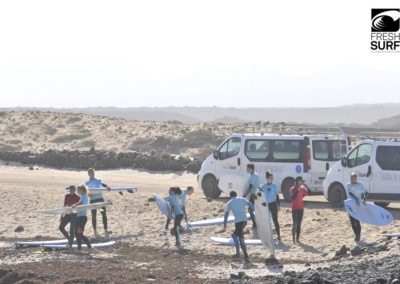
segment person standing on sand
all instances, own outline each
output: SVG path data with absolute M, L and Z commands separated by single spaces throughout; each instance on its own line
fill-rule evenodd
M 89 167 L 88 172 L 89 180 L 84 184 L 89 188 L 103 188 L 110 189 L 107 185 L 103 183 L 101 179 L 99 179 L 95 178 L 95 169 Z M 100 210 L 102 217 L 105 235 L 105 238 L 109 238 L 108 225 L 108 221 L 107 217 L 106 208 L 104 207 Z M 97 232 L 97 209 L 93 209 L 95 210 L 91 210 L 92 220 L 92 224 L 94 232 L 94 236 L 95 238 L 99 238 L 99 234 Z M 90 194 L 90 190 L 89 192 L 90 196 L 90 204 L 104 202 L 104 199 L 102 193 L 94 194 Z
M 304 203 L 303 199 L 306 195 L 310 195 L 312 193 L 309 189 L 304 183 L 304 179 L 300 176 L 296 178 L 296 184 L 290 189 L 289 193 L 291 201 L 292 215 L 293 224 L 292 227 L 292 235 L 293 243 L 300 243 L 300 238 L 301 226 L 303 218 L 304 212 Z
M 273 174 L 267 170 L 266 175 L 267 183 L 261 186 L 261 190 L 264 194 L 264 202 L 261 204 L 264 206 L 268 206 L 269 211 L 271 214 L 274 225 L 277 235 L 278 240 L 281 241 L 280 232 L 280 227 L 278 219 L 278 212 L 280 209 L 280 202 L 278 192 L 278 186 L 274 183 L 273 182 Z
M 187 196 L 191 196 L 194 192 L 194 190 L 193 186 L 188 186 L 187 188 L 182 190 L 182 193 L 179 198 L 181 203 L 181 208 L 183 212 L 184 216 L 185 222 L 188 223 L 188 218 L 186 210 L 186 204 Z M 165 224 L 165 229 L 168 230 L 171 220 L 168 216 L 167 218 L 166 225 Z
M 258 175 L 255 171 L 255 169 L 254 164 L 250 163 L 248 164 L 247 165 L 247 172 L 249 175 L 249 183 L 248 196 L 249 200 L 253 205 L 256 198 L 257 189 L 259 188 L 260 184 L 260 180 Z M 249 207 L 248 213 L 249 212 L 252 221 L 253 227 L 254 230 L 257 227 L 255 218 L 254 209 L 254 205 L 252 209 Z
M 170 194 L 166 199 L 169 203 L 171 210 L 171 212 L 174 216 L 174 225 L 173 229 L 172 229 L 175 235 L 176 241 L 176 246 L 179 247 L 181 246 L 180 237 L 180 228 L 181 222 L 184 216 L 182 209 L 179 203 L 180 197 L 181 193 L 182 195 L 182 190 L 178 187 L 173 187 L 171 188 L 170 189 Z
M 77 240 L 78 250 L 82 250 L 81 249 L 82 240 L 86 244 L 89 249 L 91 248 L 91 244 L 89 240 L 84 234 L 85 224 L 86 226 L 87 220 L 87 210 L 83 210 L 85 211 L 78 211 L 77 214 L 76 238 Z M 84 185 L 80 185 L 77 189 L 80 196 L 80 200 L 72 206 L 75 207 L 79 205 L 87 205 L 88 203 L 88 194 L 87 196 L 88 191 L 86 186 Z
M 65 236 L 68 241 L 68 246 L 71 248 L 75 237 L 76 222 L 77 218 L 77 214 L 75 213 L 71 213 L 73 214 L 66 214 L 61 217 L 60 222 L 59 229 L 64 236 Z M 76 192 L 76 187 L 72 185 L 68 187 L 65 189 L 69 190 L 69 193 L 65 195 L 64 202 L 64 207 L 70 207 L 79 202 L 80 198 L 75 192 Z M 70 230 L 69 235 L 65 228 L 68 225 L 66 224 L 70 224 Z
M 244 230 L 246 226 L 247 222 L 246 207 L 247 206 L 252 210 L 254 210 L 254 206 L 251 202 L 246 199 L 242 197 L 237 197 L 237 193 L 231 190 L 230 195 L 231 200 L 226 204 L 226 211 L 224 217 L 224 231 L 226 230 L 228 217 L 232 210 L 234 215 L 235 221 L 235 229 L 232 235 L 231 235 L 235 245 L 236 253 L 233 257 L 238 259 L 240 256 L 240 246 L 242 250 L 247 263 L 249 258 L 246 245 L 244 239 Z
M 367 196 L 367 192 L 363 184 L 357 181 L 357 175 L 354 171 L 350 176 L 351 182 L 347 184 L 346 189 L 347 196 L 352 199 L 354 199 L 358 206 L 360 203 L 360 201 L 365 203 L 366 201 Z M 353 231 L 355 235 L 355 239 L 353 239 L 357 242 L 360 241 L 361 233 L 361 226 L 360 221 L 357 220 L 350 215 L 349 214 L 350 221 Z

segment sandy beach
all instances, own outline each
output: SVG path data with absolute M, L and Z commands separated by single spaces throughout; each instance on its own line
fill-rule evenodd
M 97 176 L 111 186 L 136 185 L 139 192 L 132 194 L 106 193 L 106 199 L 112 200 L 113 204 L 108 210 L 111 238 L 117 241 L 117 246 L 106 251 L 111 252 L 124 246 L 113 254 L 108 255 L 97 251 L 92 253 L 119 261 L 135 250 L 163 252 L 151 256 L 151 265 L 140 256 L 135 260 L 135 254 L 128 258 L 133 261 L 144 262 L 143 267 L 150 269 L 165 266 L 165 253 L 175 255 L 174 261 L 183 261 L 183 272 L 190 268 L 190 273 L 183 276 L 192 279 L 215 281 L 223 281 L 242 271 L 249 277 L 256 280 L 269 275 L 282 275 L 287 271 L 302 271 L 312 268 L 328 267 L 335 264 L 351 263 L 383 258 L 399 254 L 399 248 L 395 239 L 387 242 L 382 240 L 382 233 L 400 231 L 400 211 L 398 205 L 390 206 L 391 212 L 395 219 L 393 225 L 382 227 L 363 225 L 362 245 L 378 248 L 384 242 L 387 248 L 374 254 L 365 254 L 335 258 L 335 254 L 344 245 L 351 249 L 356 246 L 347 215 L 343 209 L 335 210 L 320 196 L 313 196 L 307 198 L 300 245 L 292 245 L 291 240 L 291 215 L 288 203 L 283 203 L 279 216 L 282 233 L 282 243 L 277 246 L 276 257 L 279 263 L 275 265 L 267 265 L 263 263 L 270 253 L 262 246 L 250 246 L 251 265 L 244 265 L 242 261 L 233 261 L 230 257 L 234 252 L 233 247 L 217 245 L 211 242 L 210 238 L 214 236 L 229 237 L 232 229 L 231 224 L 226 232 L 221 232 L 222 226 L 213 226 L 193 229 L 182 234 L 184 257 L 179 259 L 179 252 L 174 245 L 174 237 L 163 231 L 165 219 L 155 203 L 151 201 L 152 193 L 166 194 L 169 186 L 195 186 L 195 193 L 188 200 L 187 210 L 190 220 L 199 220 L 224 216 L 224 203 L 229 199 L 223 194 L 220 199 L 208 202 L 197 188 L 195 174 L 153 173 L 132 170 L 97 171 Z M 17 268 L 21 265 L 29 267 L 29 263 L 47 262 L 56 259 L 58 263 L 78 264 L 81 257 L 57 252 L 36 254 L 39 249 L 9 250 L 17 240 L 33 240 L 60 239 L 61 235 L 58 230 L 59 216 L 39 214 L 34 210 L 62 207 L 66 186 L 84 182 L 87 178 L 86 171 L 65 171 L 42 168 L 31 170 L 17 165 L 11 166 L 1 165 L 0 170 L 0 191 L 2 198 L 2 205 L 0 209 L 0 249 L 4 257 L 0 261 L 0 267 Z M 257 238 L 256 232 L 249 227 L 249 231 L 245 238 Z M 93 233 L 89 219 L 86 234 L 91 237 Z M 20 225 L 25 229 L 21 232 L 13 231 Z M 118 273 L 124 273 L 125 261 Z M 197 260 L 196 254 L 202 255 Z M 168 272 L 162 269 L 163 275 Z M 100 224 L 99 232 L 103 232 Z

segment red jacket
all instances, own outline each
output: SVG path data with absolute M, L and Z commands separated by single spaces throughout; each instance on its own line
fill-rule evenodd
M 293 200 L 293 198 L 292 197 L 291 208 L 294 209 L 304 209 L 304 205 L 303 198 L 307 195 L 309 195 L 309 192 L 307 188 L 303 185 L 299 188 L 298 188 L 295 186 L 292 187 L 289 192 L 290 194 L 290 196 L 292 196 L 296 195 Z
M 69 207 L 79 202 L 80 198 L 77 194 L 69 194 L 71 193 L 65 195 L 64 203 L 64 206 L 68 206 Z

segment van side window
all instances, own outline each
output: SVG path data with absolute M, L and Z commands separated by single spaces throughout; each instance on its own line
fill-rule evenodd
M 370 144 L 362 144 L 351 152 L 348 157 L 348 167 L 350 168 L 368 163 L 370 161 L 372 149 L 372 145 Z
M 268 140 L 246 140 L 245 147 L 245 154 L 249 161 L 266 161 L 269 155 L 270 151 L 270 141 Z
M 399 171 L 400 171 L 400 147 L 398 146 L 379 146 L 377 147 L 376 160 L 377 164 L 379 165 L 382 170 Z
M 227 141 L 220 147 L 219 152 L 219 159 L 222 160 L 230 158 L 235 156 L 239 153 L 241 144 L 241 138 L 237 137 L 233 137 Z
M 325 161 L 329 160 L 329 146 L 328 141 L 313 141 L 313 151 L 314 159 L 317 160 L 321 160 Z
M 284 161 L 289 162 L 300 162 L 301 160 L 301 141 L 285 140 L 275 140 L 274 142 L 273 140 L 272 151 L 272 157 L 274 162 Z
M 338 161 L 342 158 L 341 157 L 345 155 L 347 151 L 347 147 L 346 140 L 314 140 L 312 143 L 313 149 L 313 157 L 315 160 L 324 161 Z
M 334 141 L 332 141 L 332 152 L 333 160 L 335 160 L 339 161 L 347 152 L 347 145 L 346 140 L 339 140 L 341 141 L 336 140 Z

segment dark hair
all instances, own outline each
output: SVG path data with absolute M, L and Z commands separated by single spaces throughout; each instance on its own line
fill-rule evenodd
M 248 165 L 247 163 L 247 168 L 250 169 L 254 170 L 254 164 L 253 163 L 249 163 Z
M 271 177 L 273 177 L 273 173 L 269 171 L 266 171 L 266 177 L 267 179 Z
M 182 194 L 182 190 L 178 187 L 174 187 L 172 190 L 175 194 L 180 195 Z
M 91 172 L 95 172 L 95 169 L 94 168 L 90 168 L 86 171 Z
M 296 183 L 301 182 L 299 181 L 303 182 L 303 178 L 301 176 L 297 176 L 299 177 L 296 177 Z
M 231 191 L 229 195 L 230 195 L 231 198 L 237 197 L 237 193 L 235 191 Z

